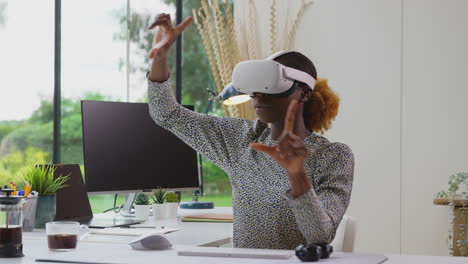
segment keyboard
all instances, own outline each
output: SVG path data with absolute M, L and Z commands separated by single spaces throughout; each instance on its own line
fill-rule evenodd
M 166 227 L 162 228 L 148 228 L 130 227 L 126 228 L 116 227 L 111 227 L 113 228 L 95 229 L 91 229 L 90 232 L 91 234 L 106 235 L 132 236 L 139 236 L 144 235 L 149 233 L 160 232 L 161 234 L 165 234 L 177 231 L 181 229 L 182 228 L 170 228 Z
M 192 249 L 184 249 L 178 251 L 178 255 L 183 256 L 194 256 L 217 257 L 242 258 L 248 258 L 271 259 L 288 259 L 295 255 L 295 252 L 292 250 L 283 250 L 261 249 L 239 248 L 226 248 L 204 247 L 199 247 Z

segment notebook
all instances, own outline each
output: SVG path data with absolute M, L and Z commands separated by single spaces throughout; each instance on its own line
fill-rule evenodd
M 208 219 L 204 219 L 188 218 L 182 218 L 181 221 L 184 222 L 206 222 L 223 223 L 232 223 L 232 220 L 222 220 Z
M 197 215 L 185 216 L 185 217 L 181 219 L 181 221 L 186 222 L 217 222 L 232 223 L 233 219 L 233 215 L 231 214 L 200 214 L 202 215 Z

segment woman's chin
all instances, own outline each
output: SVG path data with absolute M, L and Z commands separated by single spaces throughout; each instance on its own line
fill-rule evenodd
M 277 121 L 278 119 L 278 114 L 276 111 L 272 111 L 272 109 L 270 108 L 255 108 L 255 110 L 256 114 L 260 121 L 264 122 L 265 123 L 273 123 Z
M 261 115 L 257 114 L 258 119 L 262 122 L 265 123 L 270 123 L 274 122 L 274 119 L 268 116 Z

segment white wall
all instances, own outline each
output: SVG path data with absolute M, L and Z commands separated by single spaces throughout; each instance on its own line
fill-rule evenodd
M 328 78 L 332 87 L 341 97 L 340 113 L 332 129 L 326 135 L 329 139 L 343 142 L 352 147 L 356 158 L 355 179 L 350 206 L 347 213 L 360 219 L 356 251 L 365 252 L 446 255 L 448 251 L 444 239 L 448 225 L 447 208 L 432 205 L 433 194 L 447 186 L 448 175 L 468 169 L 467 154 L 463 152 L 468 146 L 468 124 L 462 117 L 468 113 L 468 78 L 462 75 L 468 71 L 468 32 L 463 27 L 468 24 L 468 17 L 463 15 L 468 9 L 468 1 L 440 0 L 399 0 L 318 0 L 315 4 L 307 8 L 297 30 L 294 48 L 311 58 L 318 70 L 319 77 Z M 269 52 L 269 10 L 272 0 L 255 0 L 258 33 L 262 41 L 261 48 L 265 58 Z M 284 25 L 287 9 L 291 20 L 301 1 L 276 1 L 278 5 L 278 25 Z M 246 21 L 247 0 L 235 0 L 236 21 Z
M 447 176 L 462 171 L 468 171 L 468 15 L 468 0 L 405 0 L 404 4 L 403 53 L 403 123 L 402 195 L 402 247 L 407 252 L 420 254 L 433 253 L 441 254 L 446 253 L 444 240 L 447 233 L 448 219 L 448 208 L 431 204 L 433 194 L 447 187 Z

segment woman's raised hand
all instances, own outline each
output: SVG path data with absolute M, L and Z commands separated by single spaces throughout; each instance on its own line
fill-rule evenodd
M 167 53 L 172 44 L 176 41 L 177 38 L 186 27 L 190 24 L 193 19 L 192 17 L 188 17 L 181 23 L 174 28 L 171 21 L 170 14 L 165 14 L 163 13 L 156 16 L 155 20 L 149 27 L 149 29 L 157 28 L 156 29 L 153 41 L 152 48 L 150 51 L 149 57 L 152 58 L 159 52 Z
M 292 132 L 293 130 L 298 103 L 297 99 L 290 102 L 287 112 L 283 131 L 278 140 L 278 144 L 270 146 L 259 143 L 253 143 L 248 146 L 254 150 L 264 152 L 268 154 L 281 166 L 286 169 L 288 173 L 299 173 L 305 171 L 304 162 L 308 154 L 308 150 L 303 140 Z

